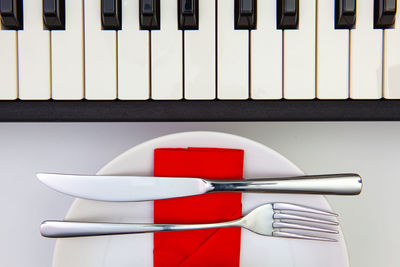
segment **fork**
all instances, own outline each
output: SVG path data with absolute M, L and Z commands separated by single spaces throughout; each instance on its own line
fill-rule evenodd
M 262 205 L 254 209 L 244 217 L 236 220 L 226 222 L 203 224 L 154 224 L 120 223 L 87 222 L 69 221 L 60 221 L 48 220 L 41 223 L 40 230 L 42 236 L 52 238 L 79 237 L 109 235 L 161 232 L 170 231 L 192 230 L 231 227 L 241 227 L 258 234 L 266 236 L 292 238 L 325 241 L 337 241 L 337 239 L 325 237 L 320 235 L 307 235 L 302 233 L 304 230 L 319 233 L 338 234 L 337 230 L 329 229 L 339 224 L 332 219 L 322 219 L 309 216 L 313 214 L 330 216 L 331 217 L 338 215 L 331 212 L 289 203 L 276 202 Z M 313 226 L 309 223 L 316 225 L 319 226 Z

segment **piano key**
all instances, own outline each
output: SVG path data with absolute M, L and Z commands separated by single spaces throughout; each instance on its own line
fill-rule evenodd
M 150 94 L 150 67 L 149 49 L 150 45 L 149 40 L 149 32 L 147 31 L 140 30 L 139 19 L 138 21 L 139 7 L 139 0 L 122 0 L 122 30 L 118 32 L 118 98 L 121 99 L 131 100 L 148 99 Z
M 85 97 L 88 99 L 115 99 L 117 92 L 117 75 L 116 71 L 117 67 L 116 58 L 116 31 L 106 31 L 102 30 L 101 15 L 101 2 L 98 0 L 84 0 L 84 13 L 85 45 Z
M 217 62 L 217 97 L 220 99 L 247 99 L 249 96 L 249 30 L 235 30 L 235 24 L 233 11 L 234 9 L 234 0 L 218 0 L 217 4 L 218 15 L 217 13 L 218 36 L 217 45 L 218 43 Z
M 385 45 L 384 48 L 384 83 L 383 81 L 384 89 L 383 87 L 384 98 L 391 99 L 400 99 L 400 41 L 400 14 L 399 10 L 400 6 L 399 1 L 397 1 L 397 10 L 395 20 L 396 22 L 394 28 L 384 30 Z
M 310 99 L 315 98 L 315 36 L 316 0 L 304 0 L 300 2 L 299 11 L 299 20 L 298 29 L 294 30 L 284 30 L 284 94 L 284 98 L 289 99 Z
M 160 0 L 139 0 L 140 18 L 140 26 L 142 30 L 159 30 L 160 28 Z
M 184 80 L 185 84 L 184 89 L 186 99 L 214 99 L 216 96 L 216 66 L 215 61 L 216 57 L 215 36 L 215 25 L 216 21 L 215 4 L 215 0 L 201 0 L 199 3 L 199 18 L 200 22 L 199 26 L 199 30 L 184 31 L 184 73 L 185 77 Z
M 179 29 L 184 30 L 194 30 L 199 28 L 198 20 L 199 16 L 199 0 L 178 0 L 179 2 Z M 202 12 L 210 13 L 214 16 L 214 12 L 212 12 L 215 8 L 210 9 L 212 10 L 206 10 Z
M 49 30 L 64 30 L 65 28 L 65 0 L 43 0 L 43 6 L 42 4 L 43 12 L 43 20 L 45 27 Z
M 120 30 L 121 28 L 121 0 L 101 0 L 101 14 L 103 30 Z
M 317 39 L 317 95 L 318 99 L 344 99 L 348 98 L 349 92 L 348 86 L 349 82 L 349 31 L 342 29 L 335 29 L 335 1 L 319 1 L 317 8 L 317 22 L 318 26 Z M 336 2 L 342 2 L 342 0 L 336 0 Z M 346 12 L 340 12 L 343 16 Z M 346 22 L 340 25 L 343 26 L 344 24 L 348 25 Z
M 257 19 L 257 29 L 252 31 L 251 32 L 251 98 L 256 99 L 278 99 L 282 98 L 282 31 L 276 28 L 276 19 L 277 1 L 258 1 L 258 12 L 260 15 Z
M 256 27 L 257 5 L 257 1 L 255 0 L 235 0 L 235 29 L 255 29 Z M 263 16 L 265 15 L 262 12 Z
M 68 100 L 77 99 L 82 99 L 84 95 L 84 81 L 83 77 L 84 73 L 83 56 L 83 5 L 82 1 L 76 0 L 75 1 L 67 0 L 65 8 L 66 14 L 66 25 L 65 30 L 51 31 L 51 40 L 52 44 L 51 48 L 52 88 L 52 99 L 64 99 Z
M 1 0 L 0 3 L 0 12 L 2 28 L 4 29 L 15 30 L 22 30 L 23 28 L 23 5 L 22 0 Z
M 27 99 L 49 99 L 51 95 L 50 88 L 50 32 L 43 29 L 42 8 L 42 0 L 30 0 L 28 1 L 23 1 L 23 15 L 24 25 L 23 30 L 18 31 L 19 74 L 19 98 L 24 100 Z
M 12 100 L 18 98 L 18 92 L 17 81 L 18 77 L 17 62 L 17 32 L 13 30 L 6 30 L 0 27 L 0 91 L 0 100 Z
M 378 99 L 382 97 L 382 29 L 374 29 L 374 23 L 373 19 L 374 11 L 374 1 L 357 1 L 357 15 L 355 28 L 350 31 L 350 97 L 354 99 Z
M 299 0 L 277 0 L 277 25 L 278 29 L 295 29 L 298 27 L 299 13 Z M 303 1 L 301 4 L 303 5 Z
M 374 9 L 375 10 L 374 15 L 374 27 L 383 29 L 386 28 L 391 28 L 394 24 L 395 17 L 396 13 L 396 9 L 397 1 L 395 0 L 374 0 L 375 4 Z
M 162 19 L 160 31 L 151 31 L 151 97 L 154 99 L 181 99 L 183 96 L 183 67 L 182 32 L 178 28 L 178 5 L 177 1 L 168 1 L 170 2 L 163 1 L 160 10 L 160 15 Z
M 356 18 L 356 0 L 335 0 L 335 28 L 338 29 L 351 29 L 354 27 Z

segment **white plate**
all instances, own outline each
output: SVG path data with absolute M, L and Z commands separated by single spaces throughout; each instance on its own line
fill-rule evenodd
M 244 149 L 244 177 L 250 178 L 273 177 L 281 177 L 291 175 L 303 175 L 302 171 L 281 155 L 265 146 L 245 138 L 223 133 L 209 132 L 188 132 L 169 135 L 154 139 L 134 147 L 116 158 L 100 170 L 97 174 L 106 175 L 153 175 L 153 152 L 155 148 L 190 147 L 212 147 Z M 339 241 L 334 243 L 264 237 L 242 229 L 240 265 L 253 267 L 260 266 L 270 266 L 323 267 L 337 266 L 344 267 L 349 266 L 346 248 L 342 233 L 340 231 Z M 153 234 L 138 234 L 121 236 L 75 238 L 58 240 L 55 249 L 53 263 L 53 267 L 98 267 L 137 266 L 144 267 L 153 265 Z M 123 222 L 153 222 L 153 202 L 120 203 L 102 202 L 76 199 L 65 217 L 69 220 Z M 243 213 L 247 213 L 252 209 L 262 204 L 275 201 L 291 202 L 321 209 L 332 210 L 323 196 L 309 195 L 265 194 L 256 194 L 244 193 L 242 197 Z

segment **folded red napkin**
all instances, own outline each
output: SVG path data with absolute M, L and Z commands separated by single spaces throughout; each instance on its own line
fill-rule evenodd
M 155 267 L 198 266 L 239 267 L 241 228 L 222 228 L 190 231 L 155 233 L 154 238 L 154 245 L 153 258 Z M 244 150 L 232 149 L 206 148 L 171 149 L 163 148 L 154 150 L 154 176 L 198 177 L 222 180 L 227 179 L 242 179 Z M 213 193 L 204 195 L 165 200 L 154 201 L 154 223 L 206 223 L 226 221 L 239 218 L 242 214 L 241 193 Z

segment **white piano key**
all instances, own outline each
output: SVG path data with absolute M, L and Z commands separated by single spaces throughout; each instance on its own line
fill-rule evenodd
M 346 99 L 349 95 L 349 90 L 348 86 L 349 82 L 349 30 L 343 29 L 335 29 L 335 1 L 318 1 L 318 17 L 317 48 L 317 97 L 320 99 Z
M 29 0 L 27 1 L 23 1 L 23 30 L 18 32 L 19 73 L 19 99 L 30 99 L 41 100 L 49 99 L 51 96 L 50 83 L 51 85 L 50 76 L 50 32 L 43 29 L 42 10 L 42 0 Z
M 183 68 L 182 64 L 183 59 L 182 42 L 182 31 L 178 30 L 177 0 L 170 1 L 160 0 L 160 30 L 151 31 L 151 97 L 154 99 L 164 100 L 181 99 L 183 96 Z
M 234 25 L 234 0 L 217 0 L 218 7 L 217 11 L 218 35 L 217 68 L 217 97 L 220 99 L 247 99 L 249 96 L 249 30 L 235 30 Z
M 0 30 L 0 93 L 0 100 L 12 100 L 18 98 L 18 88 L 17 81 L 18 77 L 17 62 L 17 32 L 13 30 Z
M 215 22 L 216 18 L 215 9 L 215 0 L 199 0 L 199 30 L 188 30 L 184 32 L 184 50 L 185 54 L 184 59 L 185 86 L 184 87 L 186 99 L 214 99 L 216 94 L 216 85 L 215 58 L 216 54 L 215 41 Z
M 122 0 L 122 30 L 118 32 L 118 99 L 135 100 L 144 100 L 149 98 L 150 92 L 150 72 L 149 67 L 150 63 L 149 52 L 149 32 L 144 30 L 140 30 L 139 19 L 139 0 Z
M 310 99 L 315 98 L 315 46 L 316 0 L 303 0 L 299 2 L 299 20 L 298 29 L 292 30 L 284 30 L 284 98 L 289 99 Z
M 354 99 L 378 99 L 382 97 L 382 29 L 373 29 L 374 5 L 374 1 L 366 1 L 357 1 L 357 11 L 355 28 L 350 31 L 351 36 L 350 47 L 350 97 Z
M 384 86 L 383 90 L 384 98 L 391 99 L 400 99 L 400 1 L 397 1 L 397 9 L 395 21 L 396 21 L 394 28 L 390 29 L 385 29 L 384 38 L 385 38 L 384 57 L 385 55 L 384 66 Z
M 257 29 L 251 31 L 251 98 L 256 99 L 278 99 L 282 98 L 282 30 L 277 29 L 276 24 L 276 5 L 277 1 L 258 1 L 257 5 Z
M 84 0 L 84 12 L 85 46 L 85 97 L 88 99 L 115 99 L 117 94 L 117 80 L 116 45 L 116 31 L 112 30 L 102 30 L 100 10 L 101 4 L 101 0 Z
M 78 99 L 82 99 L 84 95 L 84 89 L 83 72 L 84 72 L 83 57 L 83 2 L 79 0 L 71 1 L 66 0 L 65 3 L 65 30 L 55 30 L 51 32 L 51 38 L 52 42 L 51 47 L 52 51 L 51 56 L 52 80 L 52 99 L 64 99 L 69 100 Z

